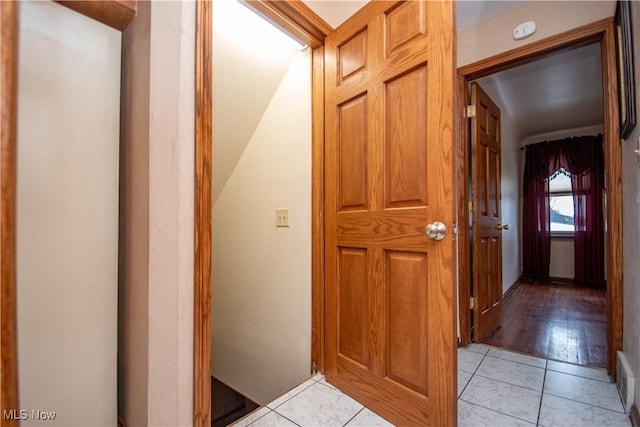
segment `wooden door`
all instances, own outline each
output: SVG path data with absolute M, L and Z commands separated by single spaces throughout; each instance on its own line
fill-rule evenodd
M 471 84 L 472 105 L 476 108 L 476 115 L 471 119 L 472 169 L 473 226 L 472 231 L 473 257 L 472 263 L 473 277 L 473 293 L 475 297 L 474 318 L 474 342 L 480 342 L 499 325 L 502 314 L 502 259 L 501 188 L 501 153 L 500 130 L 500 110 L 476 82 Z
M 326 374 L 327 380 L 397 425 L 454 425 L 456 421 L 456 343 L 453 222 L 453 170 L 454 36 L 452 3 L 443 1 L 376 2 L 370 3 L 325 39 L 326 113 L 326 223 Z M 446 237 L 439 241 L 425 236 L 425 225 L 440 221 L 447 227 Z

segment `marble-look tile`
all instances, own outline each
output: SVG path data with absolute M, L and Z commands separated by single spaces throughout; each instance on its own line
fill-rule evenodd
M 277 412 L 292 421 L 303 426 L 342 426 L 361 410 L 363 406 L 345 394 L 335 389 L 326 386 L 320 383 L 315 383 L 277 408 Z
M 315 381 L 319 381 L 323 379 L 324 379 L 324 375 L 320 373 L 316 373 L 311 379 Z
M 463 393 L 460 399 L 489 409 L 527 421 L 535 423 L 537 419 L 541 395 L 541 393 L 533 390 L 478 376 L 473 376 Z
M 488 354 L 487 353 L 492 347 L 485 344 L 472 343 L 465 347 L 461 347 L 462 349 L 480 354 L 484 355 Z
M 394 427 L 394 425 L 365 407 L 352 419 L 345 426 L 352 427 Z
M 547 365 L 547 369 L 550 370 L 578 376 L 592 379 L 602 381 L 607 383 L 611 383 L 610 377 L 605 369 L 594 368 L 590 367 L 577 365 L 568 363 L 549 360 Z
M 477 375 L 519 386 L 524 387 L 541 392 L 543 387 L 545 371 L 544 369 L 518 363 L 507 360 L 486 356 L 475 373 Z
M 507 360 L 524 364 L 540 368 L 545 368 L 547 363 L 546 359 L 536 357 L 522 354 L 514 352 L 495 348 L 491 348 L 487 354 L 489 356 L 493 357 Z
M 631 427 L 630 419 L 624 414 L 562 398 L 545 394 L 542 399 L 542 403 L 540 413 L 539 424 L 547 427 L 560 426 L 565 427 L 574 426 L 578 427 L 585 426 L 612 426 Z
M 318 381 L 320 383 L 328 387 L 332 388 L 336 390 L 338 390 L 338 388 L 337 388 L 328 382 L 327 382 L 326 378 L 322 378 L 322 379 Z
M 615 384 L 610 384 L 595 380 L 553 371 L 547 371 L 544 387 L 544 392 L 555 396 L 562 397 L 584 403 L 586 404 L 624 413 L 622 402 Z
M 470 373 L 474 373 L 478 367 L 480 363 L 484 357 L 482 354 L 475 352 L 459 348 L 457 352 L 458 362 L 458 369 Z
M 238 427 L 245 427 L 272 411 L 266 407 L 262 407 L 250 413 L 236 422 L 231 426 Z
M 458 389 L 458 393 L 457 395 L 459 398 L 464 389 L 467 385 L 472 376 L 472 374 L 459 370 L 458 371 L 458 383 L 457 387 Z
M 458 426 L 463 427 L 513 427 L 524 427 L 535 426 L 535 424 L 488 409 L 459 399 L 458 404 Z
M 288 400 L 301 392 L 317 382 L 311 379 L 299 385 L 266 405 L 268 408 L 275 409 L 282 404 Z
M 266 415 L 254 422 L 248 427 L 297 427 L 298 425 L 290 420 L 277 413 L 272 411 Z

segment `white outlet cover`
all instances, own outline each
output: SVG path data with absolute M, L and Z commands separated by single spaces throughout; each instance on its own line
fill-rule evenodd
M 534 34 L 536 30 L 536 26 L 535 21 L 528 21 L 521 24 L 514 28 L 513 32 L 513 36 L 515 40 L 520 40 L 530 36 Z

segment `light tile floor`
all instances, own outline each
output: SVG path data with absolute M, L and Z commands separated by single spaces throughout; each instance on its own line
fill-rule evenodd
M 616 385 L 612 383 L 604 370 L 590 368 L 523 355 L 480 344 L 474 344 L 458 350 L 458 426 L 545 426 L 619 426 L 630 427 L 631 423 L 625 412 Z M 327 383 L 322 375 L 319 374 L 237 422 L 235 427 L 287 426 L 393 426 L 391 424 L 351 398 Z

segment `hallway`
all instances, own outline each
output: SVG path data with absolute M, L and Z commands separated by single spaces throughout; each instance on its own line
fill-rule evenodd
M 604 290 L 576 287 L 570 284 L 545 284 L 524 281 L 515 285 L 513 291 L 509 290 L 504 302 L 502 321 L 498 329 L 482 342 L 490 345 L 553 360 L 596 367 L 606 368 L 607 362 L 606 294 Z
M 458 425 L 463 426 L 571 426 L 602 425 L 631 427 L 631 423 L 625 413 L 616 385 L 612 383 L 604 370 L 584 367 L 522 355 L 481 344 L 473 344 L 468 347 L 458 349 Z M 236 423 L 235 427 L 284 426 L 393 426 L 385 420 L 327 383 L 323 375 L 319 374 Z

